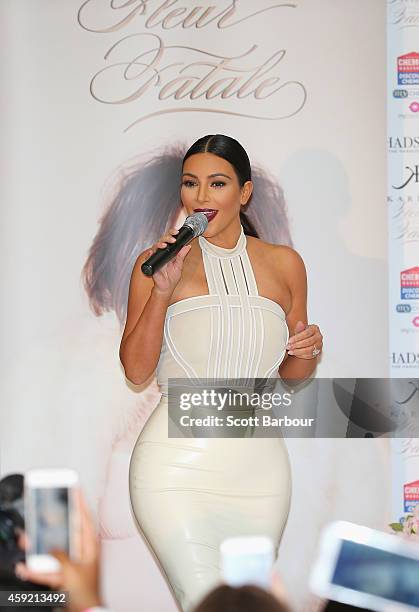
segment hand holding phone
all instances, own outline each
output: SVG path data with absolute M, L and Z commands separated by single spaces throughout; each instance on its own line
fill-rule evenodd
M 25 526 L 27 542 L 26 563 L 28 569 L 38 572 L 55 572 L 60 570 L 60 562 L 49 553 L 53 550 L 61 550 L 67 553 L 70 558 L 76 558 L 76 533 L 78 525 L 78 515 L 75 502 L 75 488 L 78 484 L 78 476 L 74 470 L 62 469 L 45 469 L 41 470 L 30 470 L 25 473 L 24 486 L 25 518 Z
M 56 571 L 42 571 L 31 569 L 32 565 L 46 567 L 44 562 L 38 563 L 36 559 L 32 562 L 31 567 L 20 562 L 16 567 L 16 574 L 23 580 L 27 580 L 39 584 L 48 585 L 51 589 L 69 591 L 69 601 L 68 608 L 69 612 L 81 612 L 89 608 L 101 607 L 100 582 L 100 554 L 98 537 L 92 516 L 85 501 L 84 497 L 79 487 L 73 487 L 72 492 L 74 507 L 74 514 L 77 518 L 74 522 L 74 535 L 70 536 L 76 555 L 77 560 L 71 560 L 64 550 L 54 553 L 61 563 L 57 562 L 60 569 Z M 80 517 L 80 525 L 77 524 Z M 58 560 L 51 556 L 53 560 Z
M 322 597 L 363 608 L 384 612 L 412 612 L 419 609 L 419 546 L 400 537 L 344 521 L 337 521 L 326 527 L 322 533 L 318 555 L 310 577 L 310 586 L 313 592 Z

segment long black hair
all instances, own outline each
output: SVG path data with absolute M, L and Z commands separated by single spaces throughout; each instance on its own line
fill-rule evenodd
M 198 153 L 212 153 L 228 161 L 233 167 L 241 188 L 248 181 L 252 180 L 251 175 L 251 164 L 247 153 L 243 146 L 235 139 L 229 136 L 221 134 L 203 136 L 193 143 L 184 156 L 182 164 L 182 169 L 186 160 L 191 156 Z M 246 205 L 242 207 L 240 214 L 240 220 L 245 234 L 258 238 L 260 237 L 255 226 L 246 215 L 243 209 L 249 206 L 252 197 L 250 196 L 249 200 Z

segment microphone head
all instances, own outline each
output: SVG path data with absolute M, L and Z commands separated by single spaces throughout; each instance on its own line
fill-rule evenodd
M 185 219 L 184 225 L 188 226 L 193 230 L 194 238 L 204 233 L 206 229 L 208 224 L 208 220 L 205 214 L 201 212 L 197 212 L 189 216 Z

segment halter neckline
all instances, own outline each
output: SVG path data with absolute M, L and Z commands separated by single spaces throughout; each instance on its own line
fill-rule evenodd
M 226 248 L 215 245 L 211 243 L 204 237 L 202 235 L 198 237 L 199 244 L 202 250 L 206 252 L 211 255 L 222 258 L 230 258 L 239 255 L 245 251 L 247 242 L 246 235 L 244 234 L 243 225 L 241 227 L 240 235 L 236 244 L 233 248 Z

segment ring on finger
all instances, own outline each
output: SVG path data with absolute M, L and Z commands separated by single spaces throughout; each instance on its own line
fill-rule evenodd
M 321 352 L 319 348 L 318 350 L 315 344 L 313 347 L 313 349 L 312 353 L 313 357 L 315 357 Z

